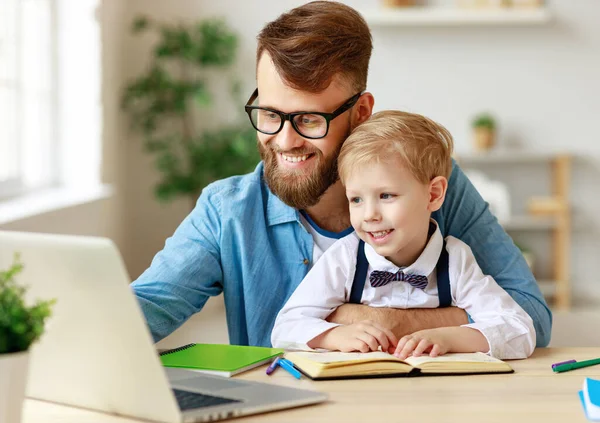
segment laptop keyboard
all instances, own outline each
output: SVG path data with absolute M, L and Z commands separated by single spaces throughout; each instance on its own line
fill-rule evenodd
M 214 396 L 186 391 L 175 389 L 173 389 L 177 402 L 182 412 L 183 411 L 213 406 L 234 403 L 238 403 L 243 401 Z

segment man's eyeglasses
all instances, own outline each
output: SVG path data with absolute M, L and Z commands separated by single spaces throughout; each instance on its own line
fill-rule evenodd
M 286 113 L 273 109 L 256 106 L 251 106 L 258 97 L 258 87 L 249 99 L 245 107 L 247 113 L 254 128 L 258 131 L 265 134 L 272 135 L 280 132 L 283 127 L 286 120 L 289 120 L 295 131 L 303 137 L 310 139 L 317 139 L 324 138 L 328 133 L 330 121 L 334 119 L 355 105 L 363 92 L 360 92 L 351 97 L 332 113 L 312 112 L 304 111 L 300 112 Z

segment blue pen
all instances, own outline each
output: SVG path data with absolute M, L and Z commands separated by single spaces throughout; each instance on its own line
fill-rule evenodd
M 301 379 L 301 373 L 297 370 L 294 367 L 293 363 L 290 361 L 286 359 L 281 358 L 278 362 L 278 365 L 281 367 L 297 379 Z
M 281 357 L 276 357 L 268 367 L 266 370 L 266 374 L 269 375 L 271 375 L 276 369 L 279 364 L 280 358 Z

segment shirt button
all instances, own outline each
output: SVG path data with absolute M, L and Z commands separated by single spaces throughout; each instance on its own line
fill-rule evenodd
M 305 258 L 303 261 L 303 263 L 304 265 L 308 265 L 310 263 L 308 259 Z

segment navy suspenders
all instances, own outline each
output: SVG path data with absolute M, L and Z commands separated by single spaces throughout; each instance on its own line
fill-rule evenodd
M 439 303 L 439 307 L 447 307 L 451 305 L 451 298 L 449 277 L 448 270 L 448 254 L 446 248 L 446 243 L 444 240 L 442 250 L 436 267 Z M 364 251 L 364 241 L 360 240 L 358 248 L 356 270 L 350 295 L 349 303 L 360 304 L 368 269 L 368 263 Z
M 355 304 L 360 304 L 364 287 L 365 282 L 368 269 L 368 262 L 365 255 L 364 250 L 364 244 L 365 244 L 363 240 L 359 240 L 358 250 L 357 255 L 357 264 L 350 296 L 349 302 Z
M 449 307 L 452 301 L 451 296 L 449 276 L 449 258 L 448 253 L 446 247 L 446 243 L 444 239 L 441 253 L 436 266 L 437 284 L 438 289 L 439 307 Z

